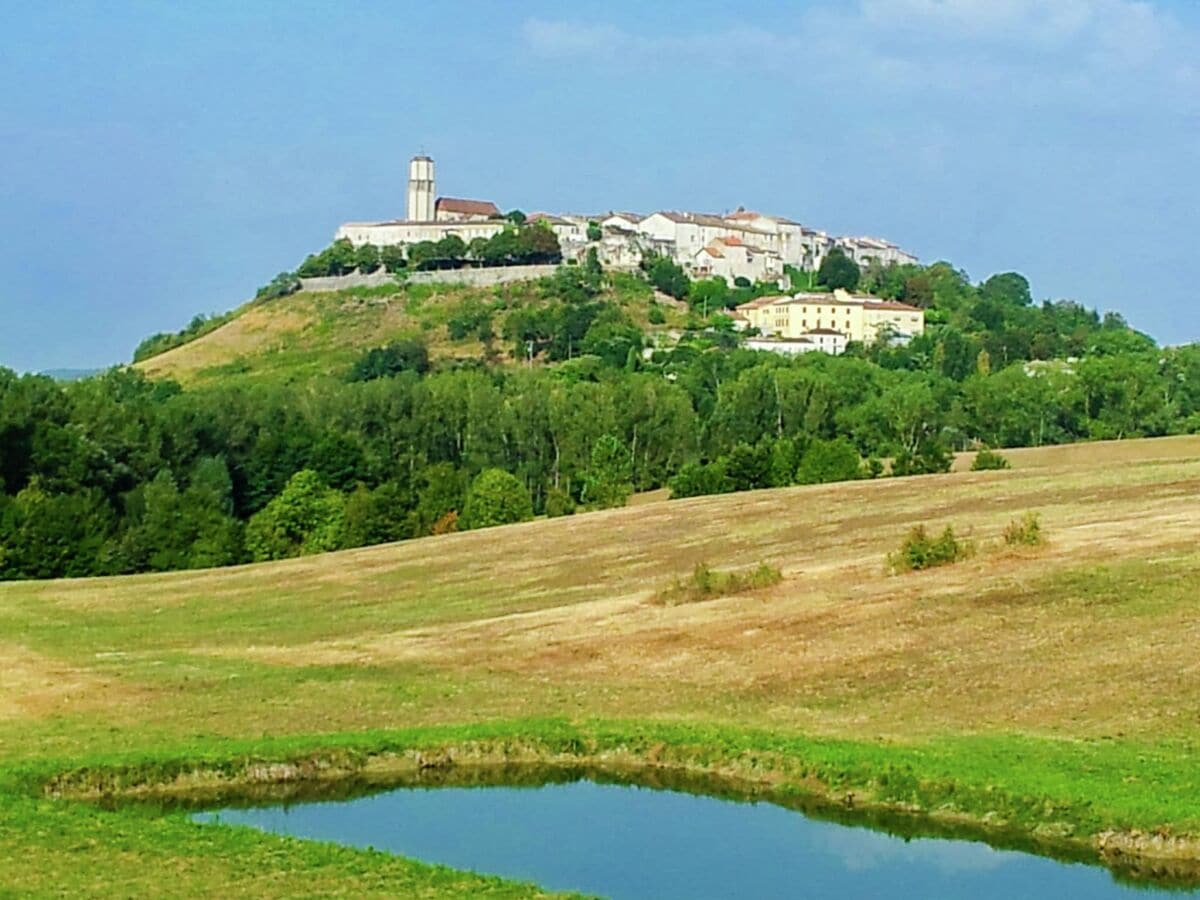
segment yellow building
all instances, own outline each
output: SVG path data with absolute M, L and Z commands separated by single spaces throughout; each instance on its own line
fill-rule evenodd
M 804 337 L 814 332 L 830 330 L 844 334 L 849 341 L 871 344 L 885 334 L 889 340 L 903 343 L 924 332 L 924 310 L 906 304 L 864 295 L 851 295 L 841 289 L 831 293 L 800 293 L 795 295 L 759 298 L 739 306 L 735 318 L 747 327 L 757 327 L 763 335 L 792 339 Z

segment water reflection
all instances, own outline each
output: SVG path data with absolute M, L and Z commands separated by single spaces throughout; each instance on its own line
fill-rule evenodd
M 584 780 L 531 787 L 408 787 L 346 800 L 327 800 L 257 808 L 230 808 L 198 815 L 204 820 L 249 825 L 273 832 L 386 850 L 432 862 L 529 881 L 557 890 L 574 890 L 619 898 L 829 897 L 970 897 L 974 900 L 1019 897 L 1127 897 L 1148 891 L 1116 881 L 1108 870 L 945 837 L 908 838 L 809 817 L 773 804 L 739 802 L 676 791 Z

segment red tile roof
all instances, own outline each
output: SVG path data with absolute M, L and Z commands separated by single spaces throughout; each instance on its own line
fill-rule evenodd
M 444 197 L 436 199 L 435 210 L 469 215 L 500 216 L 501 212 L 494 203 L 487 201 Z

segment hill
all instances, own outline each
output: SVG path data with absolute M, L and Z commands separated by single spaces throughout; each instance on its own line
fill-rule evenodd
M 296 764 L 329 778 L 393 777 L 420 753 L 460 765 L 514 758 L 588 762 L 608 771 L 671 767 L 735 777 L 743 792 L 920 815 L 915 828 L 958 826 L 995 841 L 1104 860 L 1128 874 L 1194 878 L 1200 851 L 1200 769 L 1194 743 L 1200 708 L 1198 642 L 1200 438 L 1182 437 L 1013 451 L 1011 470 L 765 490 L 639 506 L 272 563 L 198 572 L 0 585 L 0 665 L 0 841 L 10 888 L 38 890 L 54 871 L 96 890 L 134 890 L 168 877 L 180 892 L 339 890 L 362 894 L 395 892 L 398 877 L 434 879 L 425 869 L 378 854 L 328 850 L 264 835 L 215 837 L 205 829 L 132 811 L 99 813 L 83 801 L 25 799 L 45 785 L 87 798 L 113 790 L 234 792 Z M 658 592 L 701 562 L 726 571 L 766 562 L 782 570 L 779 585 L 678 607 L 655 603 Z M 911 526 L 952 526 L 977 544 L 976 556 L 957 565 L 904 575 L 889 575 L 883 561 Z M 1029 511 L 1040 515 L 1049 543 L 1019 550 L 1002 546 L 1001 529 Z M 428 881 L 426 896 L 482 891 L 479 883 Z
M 432 359 L 443 364 L 467 360 L 512 360 L 513 342 L 504 338 L 506 321 L 517 310 L 541 309 L 561 298 L 562 292 L 548 279 L 484 288 L 455 285 L 392 285 L 327 292 L 304 292 L 248 303 L 222 319 L 221 325 L 135 364 L 137 368 L 151 376 L 169 376 L 188 386 L 239 378 L 278 378 L 293 381 L 315 376 L 344 374 L 364 351 L 418 335 L 428 343 Z M 590 301 L 618 306 L 638 327 L 648 331 L 684 324 L 683 305 L 655 293 L 644 281 L 615 275 Z M 656 327 L 649 322 L 651 304 L 660 304 L 665 320 Z M 480 325 L 487 321 L 491 337 L 480 338 Z

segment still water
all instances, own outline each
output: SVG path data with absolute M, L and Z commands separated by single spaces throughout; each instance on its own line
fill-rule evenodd
M 742 803 L 672 791 L 579 781 L 535 787 L 405 788 L 344 801 L 306 802 L 274 807 L 223 810 L 195 815 L 199 821 L 246 825 L 276 833 L 390 851 L 413 858 L 535 883 L 550 889 L 578 891 L 615 898 L 840 898 L 912 897 L 917 898 L 1147 898 L 1160 896 L 1159 890 L 1121 885 L 1105 868 L 1060 862 L 1016 851 L 997 850 L 978 842 L 929 838 L 905 839 L 867 829 L 819 821 L 768 803 Z M 1174 891 L 1169 896 L 1200 896 Z

